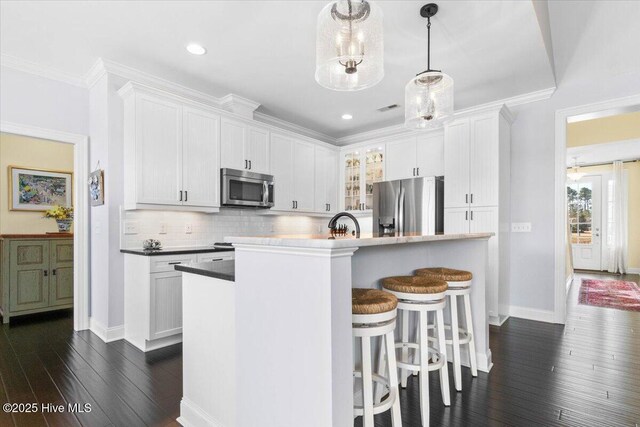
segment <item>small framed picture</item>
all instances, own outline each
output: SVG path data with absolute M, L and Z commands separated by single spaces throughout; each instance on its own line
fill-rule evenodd
M 99 206 L 104 204 L 104 174 L 102 169 L 98 169 L 89 175 L 89 182 L 88 180 L 90 201 L 91 206 Z
M 15 166 L 9 166 L 9 181 L 10 185 L 9 194 L 9 205 L 11 210 L 34 211 L 45 211 L 55 206 L 72 207 L 72 188 L 73 172 L 34 169 Z

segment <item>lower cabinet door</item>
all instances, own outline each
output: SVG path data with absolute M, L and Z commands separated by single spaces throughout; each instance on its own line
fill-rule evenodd
M 11 241 L 10 246 L 10 271 L 9 275 L 10 297 L 9 306 L 11 312 L 44 308 L 48 307 L 49 303 L 49 241 L 25 240 L 27 241 Z
M 63 241 L 51 241 L 50 246 L 51 274 L 49 278 L 49 306 L 54 306 L 73 305 L 74 280 L 73 275 L 73 240 Z
M 173 335 L 182 333 L 182 272 L 171 271 L 173 272 L 153 273 L 150 275 L 151 279 L 150 286 L 150 307 L 149 340 L 162 338 Z
M 466 234 L 470 232 L 469 211 L 467 207 L 462 208 L 444 208 L 444 234 Z

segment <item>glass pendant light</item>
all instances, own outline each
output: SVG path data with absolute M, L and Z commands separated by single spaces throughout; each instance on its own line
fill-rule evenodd
M 330 89 L 342 91 L 355 91 L 370 87 L 381 81 L 384 75 L 383 58 L 383 17 L 382 12 L 372 1 L 360 0 L 336 0 L 325 6 L 318 17 L 317 26 L 316 67 L 315 79 L 321 85 Z
M 431 24 L 430 19 L 438 12 L 438 5 L 431 3 L 421 7 L 420 15 L 427 19 L 428 44 L 427 59 L 427 70 L 420 73 L 407 84 L 405 90 L 405 127 L 412 129 L 434 129 L 442 127 L 445 123 L 453 118 L 454 90 L 453 79 L 439 70 L 431 70 L 430 65 L 430 30 Z

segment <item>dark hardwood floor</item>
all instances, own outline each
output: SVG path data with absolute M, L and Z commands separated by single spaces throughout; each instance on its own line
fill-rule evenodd
M 431 426 L 637 426 L 640 422 L 640 313 L 578 305 L 577 298 L 581 274 L 577 278 L 569 294 L 567 326 L 562 326 L 511 318 L 501 328 L 491 327 L 490 341 L 494 364 L 491 374 L 479 373 L 479 378 L 472 378 L 468 369 L 463 369 L 463 393 L 452 392 L 452 406 L 446 409 L 440 401 L 438 375 L 431 375 Z M 12 319 L 11 326 L 4 325 L 0 331 L 0 403 L 91 403 L 91 413 L 53 413 L 9 414 L 0 410 L 0 426 L 145 426 L 176 426 L 181 394 L 181 346 L 177 345 L 145 354 L 123 341 L 106 344 L 90 332 L 73 332 L 71 312 Z M 420 426 L 418 381 L 412 377 L 406 390 L 401 391 L 403 426 Z M 388 414 L 376 415 L 376 426 L 392 426 Z M 638 282 L 638 275 L 624 278 Z

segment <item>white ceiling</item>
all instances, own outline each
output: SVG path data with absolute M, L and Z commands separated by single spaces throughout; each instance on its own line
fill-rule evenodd
M 238 1 L 192 2 L 188 1 L 66 2 L 1 1 L 0 6 L 0 52 L 73 74 L 84 75 L 100 56 L 216 96 L 223 96 L 231 92 L 262 103 L 260 111 L 335 137 L 403 122 L 403 107 L 382 114 L 375 109 L 394 103 L 403 105 L 404 87 L 411 77 L 426 67 L 426 26 L 418 11 L 425 1 L 378 1 L 384 13 L 385 49 L 385 79 L 375 87 L 354 93 L 336 92 L 322 88 L 314 81 L 316 17 L 326 1 Z M 455 107 L 461 109 L 555 86 L 554 71 L 545 48 L 545 25 L 540 26 L 531 1 L 439 1 L 440 11 L 432 21 L 432 65 L 451 75 L 455 82 Z M 555 50 L 554 8 L 562 19 L 573 21 L 569 37 L 579 37 L 578 24 L 568 14 L 572 9 L 564 5 L 549 8 Z M 208 54 L 200 57 L 188 54 L 183 47 L 190 42 L 197 42 L 208 48 Z M 565 73 L 573 64 L 564 59 L 557 62 Z M 594 10 L 581 4 L 580 18 Z M 341 120 L 340 115 L 349 112 L 355 117 L 350 121 Z M 571 46 L 565 43 L 561 48 L 568 57 Z

